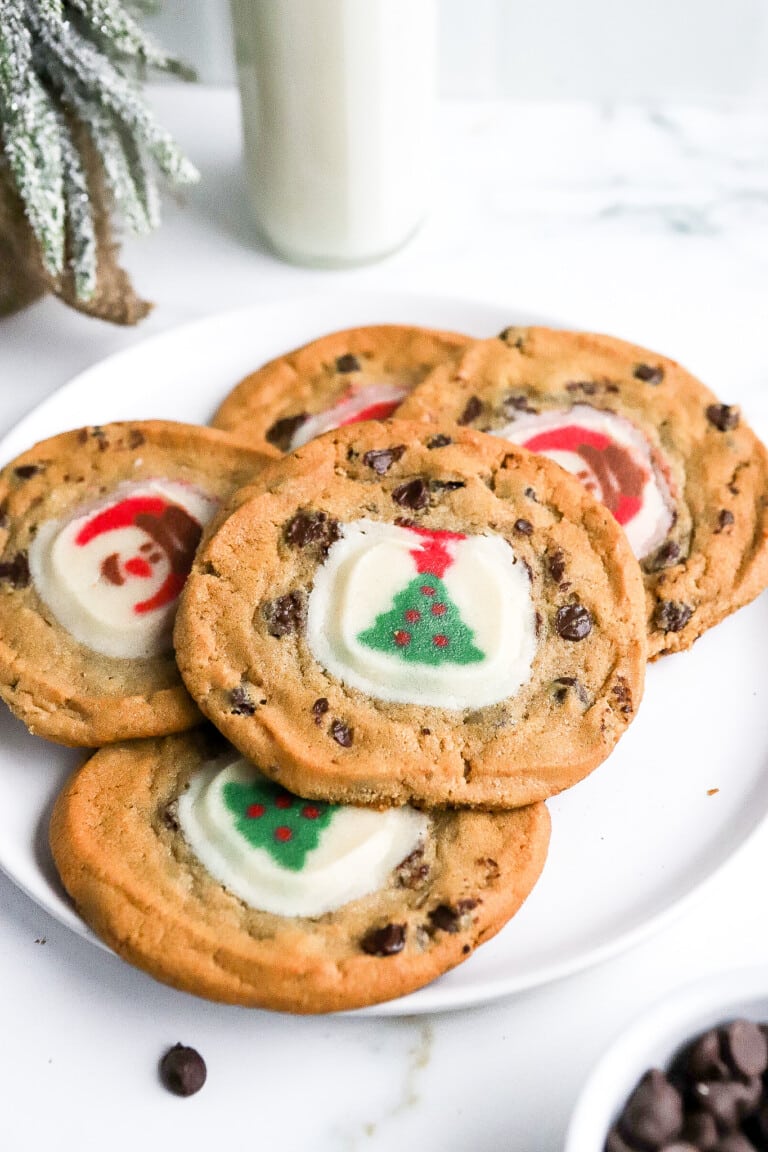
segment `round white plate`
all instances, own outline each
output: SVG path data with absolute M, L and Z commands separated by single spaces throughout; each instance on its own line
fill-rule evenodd
M 415 1014 L 476 1004 L 571 973 L 628 946 L 668 919 L 730 858 L 765 817 L 768 802 L 768 598 L 764 596 L 702 638 L 692 650 L 649 667 L 646 694 L 637 719 L 610 759 L 577 787 L 548 803 L 553 817 L 552 845 L 543 877 L 519 915 L 465 964 L 410 997 L 365 1011 L 371 1014 Z M 486 304 L 418 297 L 365 295 L 331 300 L 303 299 L 216 316 L 164 333 L 110 358 L 76 378 L 44 402 L 0 442 L 0 465 L 45 436 L 83 424 L 154 417 L 204 422 L 238 379 L 268 358 L 333 329 L 367 323 L 402 322 L 456 329 L 476 335 L 492 335 L 508 324 L 542 320 Z M 34 900 L 75 931 L 96 941 L 71 907 L 57 880 L 47 845 L 48 818 L 55 794 L 80 755 L 33 737 L 5 709 L 0 714 L 0 867 Z

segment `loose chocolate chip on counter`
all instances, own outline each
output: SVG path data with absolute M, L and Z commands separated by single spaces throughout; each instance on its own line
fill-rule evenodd
M 400 506 L 414 510 L 424 509 L 429 503 L 429 489 L 423 478 L 418 478 L 405 483 L 394 489 L 391 494 L 393 500 Z
M 681 550 L 679 545 L 674 541 L 668 540 L 659 547 L 656 552 L 651 554 L 643 560 L 643 567 L 649 572 L 656 572 L 672 566 L 677 563 L 681 555 Z
M 737 407 L 723 404 L 714 404 L 707 407 L 706 412 L 706 416 L 708 420 L 714 427 L 723 432 L 735 429 L 738 426 L 740 418 L 739 410 Z
M 255 714 L 256 706 L 251 698 L 247 688 L 243 685 L 239 685 L 230 691 L 230 714 L 235 715 L 240 715 L 251 716 Z
M 304 622 L 306 611 L 305 596 L 300 592 L 294 591 L 272 601 L 265 602 L 261 607 L 261 612 L 267 624 L 268 633 L 275 638 L 281 638 L 289 634 L 299 631 Z
M 341 746 L 345 748 L 351 747 L 353 743 L 353 730 L 341 721 L 336 719 L 331 722 L 329 731 L 332 738 Z
M 721 509 L 718 516 L 718 525 L 716 529 L 716 534 L 721 533 L 727 527 L 733 524 L 735 518 L 733 512 L 727 509 Z
M 468 425 L 474 421 L 481 414 L 483 406 L 479 397 L 473 395 L 468 400 L 462 413 L 457 420 L 457 424 L 462 425 Z
M 23 480 L 29 479 L 43 470 L 41 466 L 36 464 L 29 464 L 16 467 L 13 472 L 17 478 Z
M 359 360 L 355 355 L 348 353 L 337 358 L 336 363 L 336 371 L 340 373 L 349 373 L 361 370 L 361 364 Z
M 437 434 L 429 439 L 426 445 L 428 449 L 435 449 L 447 446 L 453 443 L 452 438 L 444 434 Z
M 631 1145 L 635 1144 L 642 1148 L 658 1149 L 676 1138 L 682 1130 L 684 1117 L 682 1095 L 669 1081 L 664 1073 L 657 1069 L 650 1069 L 642 1078 L 627 1102 L 618 1122 L 620 1133 Z
M 394 955 L 400 952 L 405 948 L 407 929 L 406 924 L 398 924 L 390 923 L 380 928 L 369 931 L 362 939 L 360 943 L 362 951 L 369 955 L 383 957 Z
M 363 463 L 372 469 L 378 475 L 385 475 L 391 466 L 401 458 L 405 451 L 405 445 L 399 445 L 388 449 L 372 450 L 367 451 L 363 456 Z
M 338 521 L 330 517 L 324 512 L 299 512 L 285 524 L 283 532 L 284 541 L 292 547 L 303 548 L 310 546 L 316 546 L 321 555 L 325 556 L 331 545 L 340 537 L 340 530 Z
M 295 432 L 309 419 L 309 414 L 304 411 L 293 416 L 281 418 L 275 421 L 266 432 L 266 440 L 273 445 L 283 451 L 289 451 Z
M 187 1097 L 193 1095 L 201 1089 L 206 1081 L 207 1071 L 204 1060 L 195 1049 L 178 1043 L 162 1057 L 159 1069 L 161 1081 L 166 1088 L 177 1096 Z
M 429 865 L 424 860 L 424 848 L 417 848 L 400 862 L 396 869 L 397 880 L 399 885 L 408 889 L 414 889 L 419 887 L 426 881 L 430 871 Z
M 693 608 L 681 602 L 669 601 L 659 601 L 656 606 L 653 617 L 653 624 L 656 629 L 666 632 L 677 632 L 682 630 L 689 621 L 693 613 Z
M 562 580 L 565 572 L 565 554 L 560 548 L 547 556 L 547 567 L 550 575 L 555 582 L 559 584 Z
M 322 717 L 326 714 L 329 708 L 329 702 L 327 698 L 319 698 L 314 703 L 312 707 L 312 712 L 315 718 L 315 724 L 320 725 L 322 721 Z
M 660 366 L 654 366 L 644 363 L 639 363 L 634 366 L 633 373 L 634 377 L 644 382 L 654 385 L 660 384 L 664 378 L 664 369 Z
M 555 626 L 558 633 L 562 639 L 570 641 L 581 641 L 591 633 L 593 624 L 592 616 L 587 608 L 577 603 L 560 607 L 556 613 Z
M 533 525 L 527 520 L 522 518 L 517 520 L 516 520 L 513 527 L 516 532 L 522 535 L 529 536 L 533 533 Z
M 30 582 L 30 571 L 26 552 L 20 551 L 9 561 L 0 562 L 0 582 L 6 582 L 16 589 L 20 589 L 28 586 Z

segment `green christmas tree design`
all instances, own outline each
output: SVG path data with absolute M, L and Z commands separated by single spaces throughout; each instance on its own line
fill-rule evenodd
M 294 871 L 302 871 L 307 854 L 317 847 L 324 829 L 328 827 L 339 807 L 322 801 L 309 801 L 299 798 L 273 782 L 263 778 L 258 778 L 249 783 L 227 782 L 223 789 L 224 803 L 234 819 L 236 829 L 252 847 L 264 849 L 281 867 Z
M 358 641 L 370 648 L 397 654 L 403 661 L 431 665 L 438 665 L 449 662 L 462 665 L 485 660 L 485 654 L 473 643 L 474 633 L 462 620 L 458 608 L 452 600 L 445 584 L 439 577 L 430 573 L 420 573 L 401 592 L 397 593 L 389 610 L 379 615 L 371 627 L 357 636 Z

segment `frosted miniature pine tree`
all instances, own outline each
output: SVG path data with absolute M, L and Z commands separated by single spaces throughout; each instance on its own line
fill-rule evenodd
M 422 538 L 421 546 L 412 552 L 418 574 L 394 598 L 390 608 L 377 616 L 372 626 L 357 636 L 359 642 L 370 648 L 395 654 L 406 662 L 433 665 L 448 663 L 467 664 L 482 661 L 486 655 L 474 644 L 474 632 L 465 624 L 441 577 L 454 561 L 446 546 L 449 540 L 463 540 L 460 534 L 410 528 Z
M 236 829 L 252 847 L 266 850 L 279 865 L 292 871 L 301 871 L 308 853 L 318 846 L 323 830 L 330 824 L 338 807 L 322 801 L 310 801 L 302 799 L 269 780 L 258 778 L 248 783 L 228 782 L 223 789 L 224 802 L 234 821 Z

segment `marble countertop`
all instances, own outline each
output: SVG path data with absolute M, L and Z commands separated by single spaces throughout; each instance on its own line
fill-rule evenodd
M 233 91 L 167 89 L 153 93 L 162 115 L 203 171 L 203 182 L 179 203 L 167 203 L 162 231 L 123 250 L 137 288 L 157 304 L 139 330 L 123 331 L 74 315 L 50 299 L 0 323 L 0 432 L 78 371 L 156 331 L 214 311 L 306 293 L 390 289 L 478 298 L 626 337 L 679 358 L 725 398 L 768 414 L 768 363 L 764 336 L 768 303 L 768 108 L 701 109 L 446 103 L 440 109 L 440 155 L 432 214 L 410 246 L 378 266 L 349 272 L 312 272 L 281 264 L 260 248 L 250 220 L 240 166 L 237 103 Z M 763 829 L 678 919 L 632 950 L 583 973 L 485 1007 L 417 1018 L 298 1018 L 220 1008 L 162 987 L 64 929 L 0 875 L 0 1013 L 5 1041 L 0 1047 L 0 1144 L 15 1151 L 107 1145 L 114 1152 L 145 1146 L 187 1149 L 277 1147 L 283 1152 L 383 1152 L 394 1147 L 452 1152 L 558 1152 L 581 1081 L 612 1035 L 662 993 L 703 973 L 733 965 L 765 963 L 768 983 L 768 939 L 761 913 L 768 830 Z M 156 1059 L 176 1040 L 195 1045 L 208 1061 L 209 1082 L 199 1096 L 183 1102 L 167 1095 L 156 1082 Z

